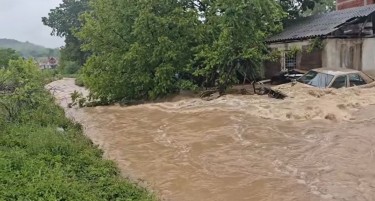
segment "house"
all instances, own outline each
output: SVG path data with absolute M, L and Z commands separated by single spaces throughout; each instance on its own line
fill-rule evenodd
M 375 0 L 337 0 L 336 11 L 303 18 L 293 21 L 290 26 L 285 27 L 283 32 L 268 39 L 267 42 L 270 48 L 279 55 L 277 60 L 265 62 L 265 76 L 269 77 L 277 73 L 281 70 L 296 69 L 308 70 L 321 67 L 335 68 L 339 67 L 367 71 L 375 71 Z
M 58 65 L 58 60 L 56 58 L 52 57 L 47 57 L 49 58 L 39 58 L 38 61 L 40 69 L 55 69 Z

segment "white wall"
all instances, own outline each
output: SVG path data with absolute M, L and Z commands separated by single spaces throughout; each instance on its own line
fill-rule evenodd
M 370 71 L 375 72 L 375 38 L 365 38 L 367 39 L 363 39 L 362 56 L 362 70 L 366 72 Z
M 339 49 L 337 42 L 336 44 L 336 39 L 327 39 L 325 40 L 324 41 L 324 48 L 322 56 L 322 63 L 323 67 L 331 68 L 334 67 L 339 67 L 340 65 L 340 47 Z
M 332 68 L 348 68 L 360 70 L 362 67 L 362 49 L 363 39 L 327 39 L 323 41 L 325 45 L 323 52 L 322 59 L 323 67 Z
M 330 68 L 351 68 L 364 71 L 373 71 L 375 75 L 375 38 L 364 38 L 360 39 L 325 39 L 325 47 L 323 53 L 323 66 Z

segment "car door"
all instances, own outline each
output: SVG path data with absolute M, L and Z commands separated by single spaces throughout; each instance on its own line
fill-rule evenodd
M 347 75 L 338 75 L 340 76 L 336 76 L 334 80 L 332 82 L 330 86 L 330 88 L 334 88 L 339 89 L 339 88 L 348 87 L 348 79 Z
M 359 86 L 367 84 L 365 80 L 358 74 L 354 73 L 348 75 L 349 81 L 349 87 Z

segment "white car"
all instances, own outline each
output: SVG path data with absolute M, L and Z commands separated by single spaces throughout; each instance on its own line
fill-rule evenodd
M 369 84 L 374 82 L 374 79 L 364 73 L 360 71 L 350 69 L 338 68 L 317 68 L 309 71 L 300 78 L 295 80 L 291 83 L 280 85 L 273 87 L 269 87 L 262 90 L 271 97 L 275 98 L 282 99 L 289 96 L 288 94 L 294 93 L 298 92 L 296 90 L 316 88 L 324 89 L 329 88 L 333 88 L 337 89 L 342 88 L 354 87 L 359 86 L 357 87 L 365 86 Z
M 346 87 L 351 87 L 365 85 L 373 82 L 374 81 L 371 77 L 360 71 L 349 69 L 338 68 L 334 69 L 326 68 L 315 69 L 311 70 L 304 75 L 295 81 L 315 87 L 322 88 L 337 88 L 335 89 Z

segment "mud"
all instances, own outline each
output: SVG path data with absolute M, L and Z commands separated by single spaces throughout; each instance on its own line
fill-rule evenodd
M 106 157 L 115 161 L 125 176 L 145 183 L 165 200 L 205 200 L 290 201 L 294 200 L 315 201 L 321 200 L 348 201 L 368 201 L 375 200 L 375 105 L 375 88 L 326 91 L 313 91 L 300 89 L 300 93 L 283 100 L 272 99 L 262 96 L 225 96 L 208 102 L 198 99 L 186 99 L 175 102 L 148 104 L 128 107 L 112 106 L 89 108 L 67 108 L 71 93 L 75 90 L 88 94 L 85 90 L 74 85 L 74 79 L 63 79 L 47 86 L 65 109 L 69 117 L 79 122 L 84 126 L 86 135 L 103 149 Z

